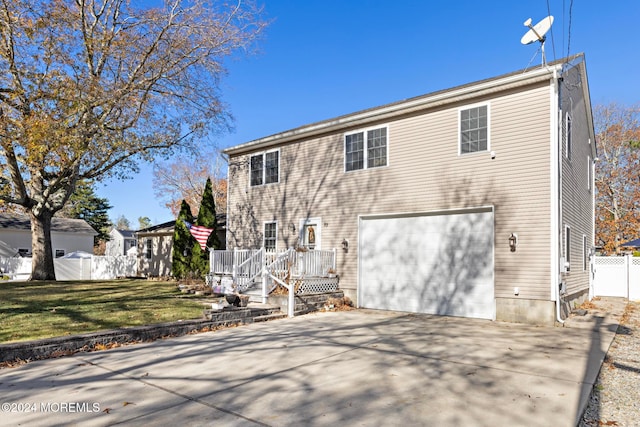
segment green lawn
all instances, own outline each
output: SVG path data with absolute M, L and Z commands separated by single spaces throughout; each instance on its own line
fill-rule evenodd
M 202 317 L 204 306 L 193 296 L 181 293 L 177 288 L 175 282 L 160 282 L 127 279 L 107 281 L 31 282 L 0 282 L 0 343 L 29 340 L 83 333 L 129 326 L 146 325 L 184 319 L 197 319 Z

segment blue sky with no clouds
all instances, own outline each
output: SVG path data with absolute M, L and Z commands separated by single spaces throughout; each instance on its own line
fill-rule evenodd
M 526 31 L 523 22 L 530 17 L 536 23 L 550 13 L 556 19 L 546 40 L 547 61 L 581 52 L 585 52 L 592 104 L 640 104 L 640 37 L 636 34 L 640 17 L 640 1 L 550 0 L 439 1 L 417 0 L 376 1 L 336 0 L 261 0 L 267 18 L 273 20 L 260 43 L 258 54 L 233 60 L 228 63 L 229 74 L 222 82 L 223 97 L 235 119 L 235 133 L 215 137 L 214 143 L 222 149 L 306 124 L 522 69 L 540 65 L 539 43 L 523 46 L 519 41 Z M 147 216 L 156 224 L 173 219 L 171 213 L 153 195 L 151 166 L 143 166 L 140 174 L 125 182 L 111 181 L 97 188 L 98 195 L 107 198 L 113 206 L 109 213 L 112 220 L 123 214 L 136 227 L 138 217 Z

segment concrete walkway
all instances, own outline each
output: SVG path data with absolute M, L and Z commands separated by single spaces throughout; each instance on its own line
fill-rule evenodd
M 332 425 L 381 426 L 395 425 L 412 426 L 575 426 L 584 408 L 603 359 L 615 333 L 625 303 L 614 301 L 608 311 L 567 322 L 566 327 L 541 327 L 468 319 L 362 310 L 315 314 L 113 349 L 30 363 L 20 367 L 0 370 L 1 425 L 150 425 L 301 426 Z

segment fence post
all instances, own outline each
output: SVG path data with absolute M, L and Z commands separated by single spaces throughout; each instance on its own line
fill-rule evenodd
M 630 274 L 631 266 L 632 254 L 627 254 L 625 255 L 626 261 L 626 286 L 627 284 L 626 291 L 626 297 L 628 300 L 630 293 Z

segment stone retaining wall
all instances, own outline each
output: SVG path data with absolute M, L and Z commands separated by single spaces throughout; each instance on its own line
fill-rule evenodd
M 328 293 L 311 294 L 295 295 L 295 302 L 294 311 L 295 315 L 303 314 L 319 310 L 325 306 L 329 300 L 333 298 L 337 299 L 341 299 L 345 296 L 342 291 L 338 291 L 334 292 Z M 278 306 L 280 307 L 282 311 L 286 313 L 288 308 L 288 295 L 270 295 L 267 300 L 268 304 Z
M 280 308 L 233 308 L 212 313 L 211 319 L 188 320 L 177 322 L 172 322 L 146 326 L 124 328 L 106 331 L 23 342 L 0 344 L 0 362 L 6 362 L 20 360 L 36 360 L 62 356 L 83 351 L 92 351 L 103 345 L 120 344 L 150 341 L 161 338 L 184 335 L 195 332 L 211 330 L 218 327 L 253 323 L 255 318 L 280 312 Z

